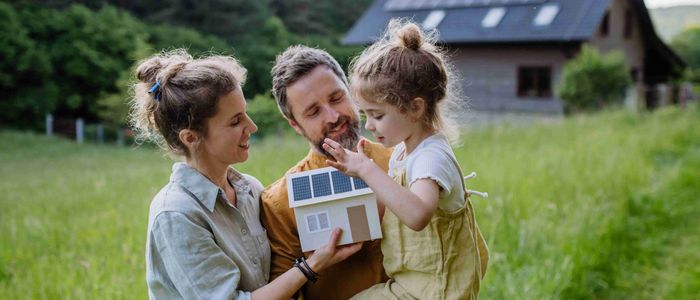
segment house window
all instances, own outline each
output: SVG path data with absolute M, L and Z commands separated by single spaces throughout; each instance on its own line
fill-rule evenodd
M 520 67 L 518 70 L 518 97 L 533 97 L 546 98 L 551 97 L 552 93 L 551 84 L 551 67 Z
M 440 23 L 444 18 L 446 14 L 444 10 L 437 10 L 435 11 L 431 11 L 424 21 L 422 23 L 423 28 L 428 30 L 435 29 Z
M 501 21 L 506 12 L 506 9 L 502 7 L 497 7 L 495 8 L 491 8 L 488 12 L 484 18 L 481 23 L 481 26 L 485 28 L 493 28 L 497 26 Z
M 633 15 L 631 10 L 626 10 L 625 14 L 624 33 L 624 37 L 629 39 L 632 35 L 633 27 Z
M 534 20 L 534 25 L 539 26 L 547 26 L 551 24 L 558 14 L 560 8 L 558 4 L 548 4 L 550 5 L 545 5 L 541 7 L 537 15 Z
M 330 229 L 330 224 L 327 211 L 322 212 L 307 214 L 306 217 L 307 229 L 309 233 L 321 232 Z
M 610 12 L 606 13 L 603 19 L 600 30 L 600 34 L 603 38 L 604 37 L 608 36 L 609 32 L 609 20 L 610 16 L 609 13 Z

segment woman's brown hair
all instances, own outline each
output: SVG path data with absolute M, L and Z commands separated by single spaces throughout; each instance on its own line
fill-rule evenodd
M 190 129 L 206 137 L 207 133 L 206 120 L 216 114 L 218 101 L 223 96 L 241 87 L 246 79 L 246 71 L 235 58 L 224 56 L 212 56 L 195 59 L 183 49 L 176 50 L 155 55 L 140 62 L 136 70 L 136 77 L 138 81 L 134 86 L 134 94 L 131 104 L 130 121 L 137 134 L 137 141 L 151 140 L 171 153 L 180 156 L 190 156 L 187 147 L 179 140 L 179 132 L 183 129 Z

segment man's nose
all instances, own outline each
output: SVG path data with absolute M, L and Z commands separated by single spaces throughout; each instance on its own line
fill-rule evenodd
M 340 114 L 340 113 L 331 107 L 328 106 L 324 109 L 326 109 L 327 121 L 329 123 L 336 123 L 339 118 Z

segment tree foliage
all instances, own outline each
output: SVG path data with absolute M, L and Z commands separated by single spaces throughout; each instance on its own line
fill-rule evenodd
M 558 96 L 564 100 L 569 111 L 597 110 L 609 104 L 618 103 L 623 100 L 626 87 L 632 82 L 628 71 L 629 69 L 622 53 L 617 51 L 602 56 L 597 49 L 585 45 L 582 50 L 576 58 L 566 63 L 564 67 L 560 84 L 557 90 Z
M 252 100 L 248 100 L 247 112 L 251 118 L 256 124 L 258 128 L 257 136 L 264 136 L 281 133 L 290 128 L 286 123 L 286 120 L 280 112 L 274 99 L 270 93 L 256 95 Z
M 53 113 L 62 117 L 81 117 L 90 122 L 101 120 L 120 127 L 126 124 L 130 88 L 134 81 L 133 69 L 138 61 L 156 52 L 183 47 L 195 56 L 211 54 L 234 55 L 248 70 L 248 81 L 244 87 L 245 94 L 252 99 L 261 99 L 269 96 L 271 85 L 270 70 L 277 54 L 292 44 L 302 44 L 325 49 L 344 66 L 362 48 L 339 45 L 340 38 L 372 0 L 311 1 L 305 0 L 229 0 L 195 1 L 171 0 L 160 1 L 112 0 L 19 0 L 8 2 L 0 1 L 0 24 L 4 29 L 0 34 L 0 117 L 3 126 L 30 128 L 42 128 L 45 113 Z
M 692 27 L 687 29 L 674 38 L 671 45 L 674 49 L 685 61 L 688 65 L 689 69 L 686 78 L 691 81 L 696 85 L 700 85 L 700 27 Z

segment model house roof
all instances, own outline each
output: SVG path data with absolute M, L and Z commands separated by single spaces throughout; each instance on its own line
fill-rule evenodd
M 289 205 L 291 208 L 319 203 L 361 195 L 374 193 L 362 179 L 345 175 L 333 167 L 327 167 L 308 171 L 290 174 L 286 175 Z

